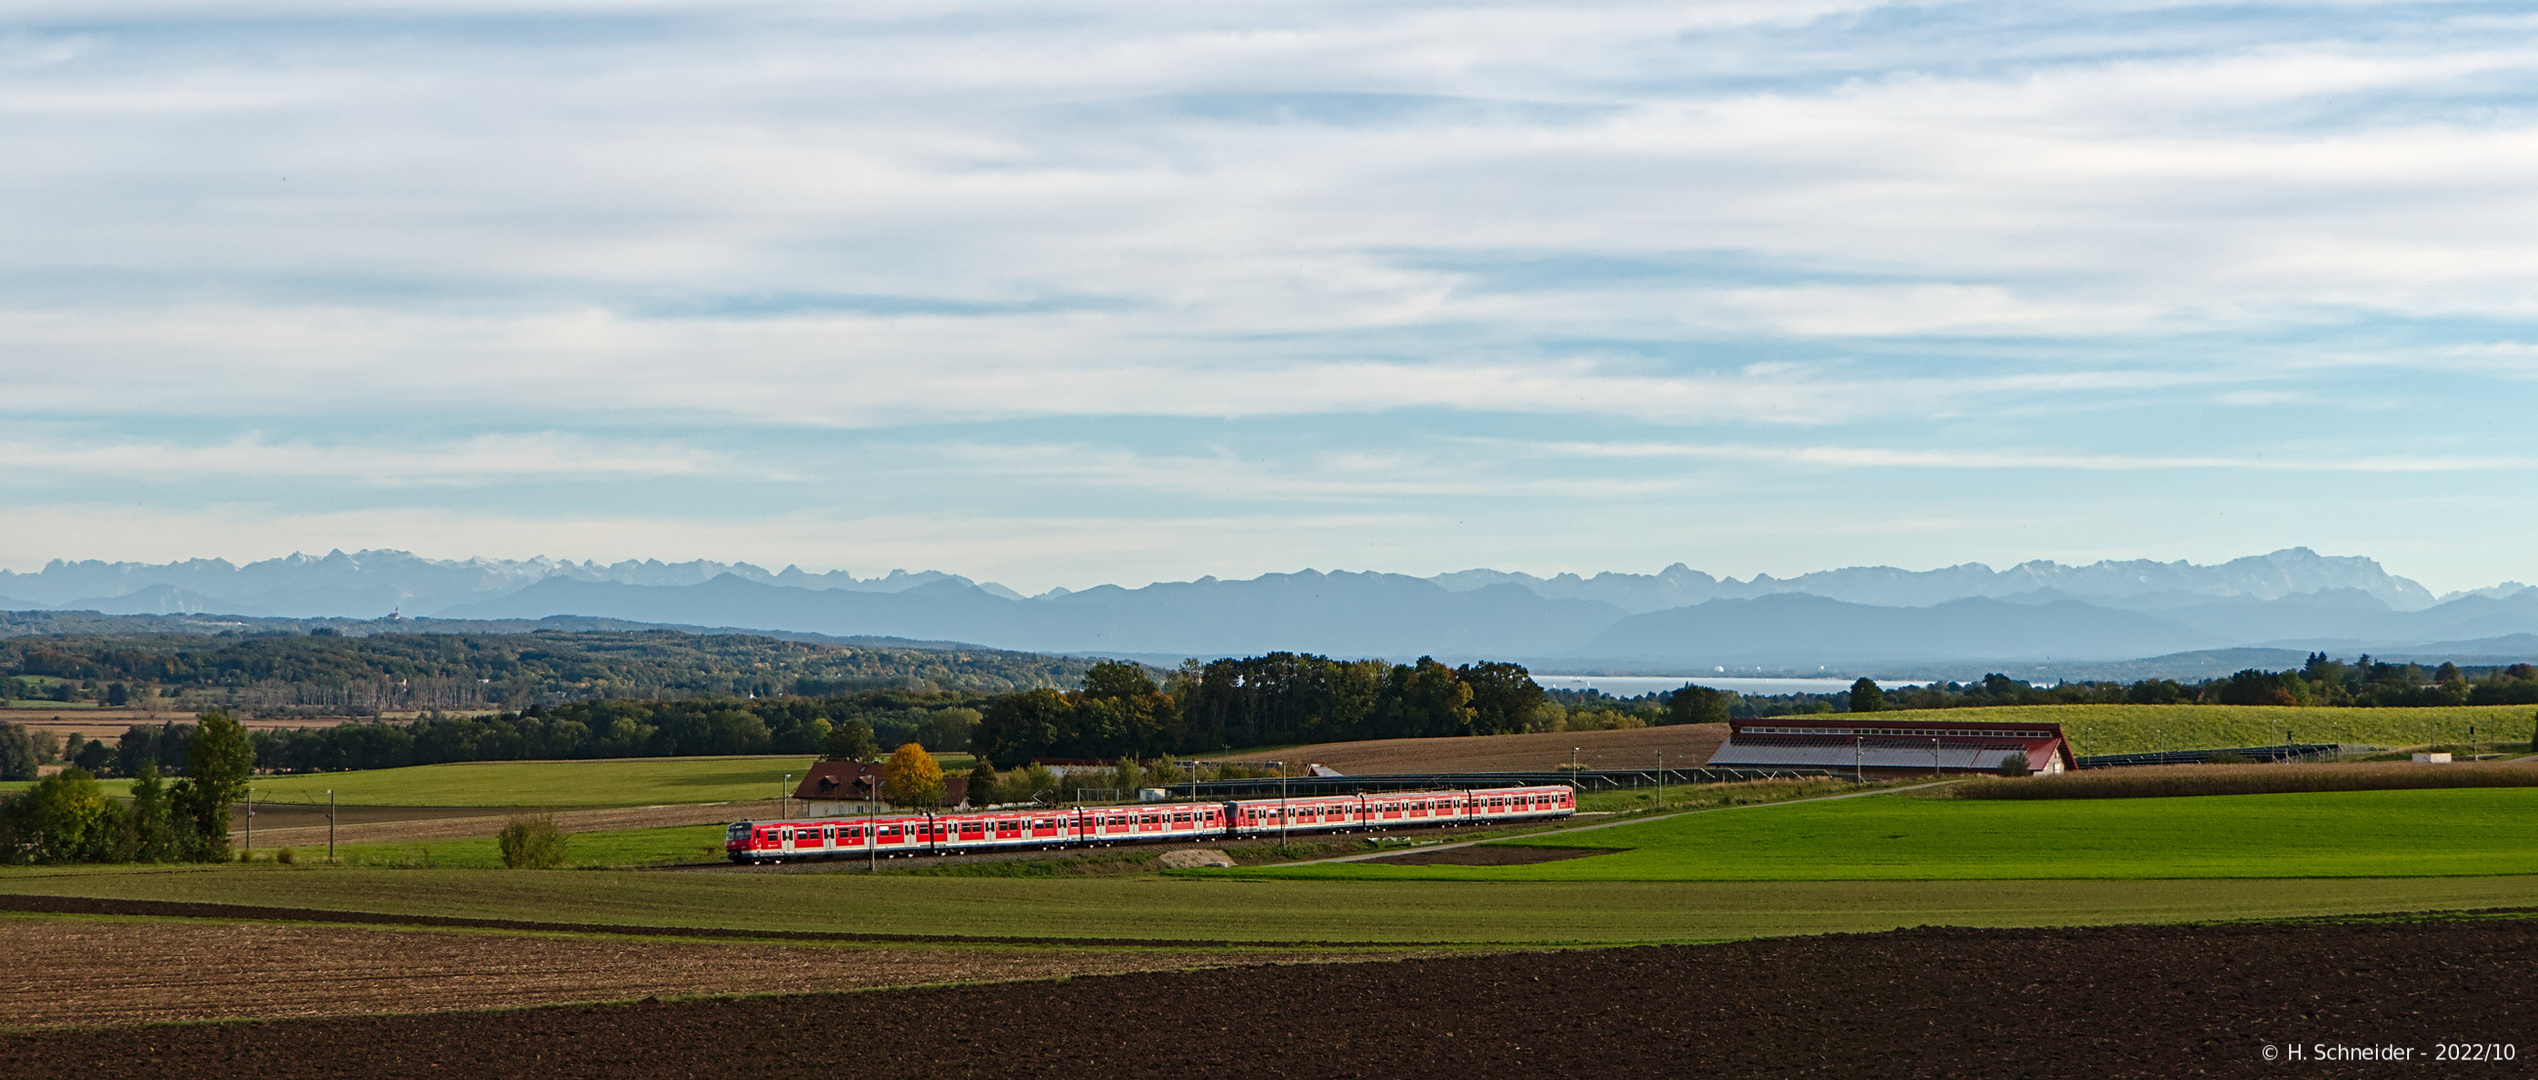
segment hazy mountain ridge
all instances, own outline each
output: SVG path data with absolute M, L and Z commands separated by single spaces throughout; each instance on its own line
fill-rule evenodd
M 1047 653 L 1207 657 L 1294 649 L 1345 656 L 1523 658 L 1565 666 L 1810 668 L 1946 661 L 2117 663 L 2148 656 L 2253 649 L 2389 652 L 2432 642 L 2506 641 L 2538 631 L 2538 590 L 2510 583 L 2440 598 L 2364 557 L 2328 557 L 2297 547 L 2212 566 L 2136 561 L 2071 566 L 2035 560 L 1999 572 L 1974 562 L 1927 571 L 1861 566 L 1783 578 L 1720 579 L 1678 563 L 1658 573 L 1547 577 L 1477 569 L 1427 578 L 1371 572 L 1319 571 L 1046 592 L 1034 597 L 936 570 L 861 578 L 704 561 L 429 560 L 398 551 L 299 555 L 238 566 L 212 559 L 162 565 L 55 562 L 36 574 L 0 574 L 0 595 L 34 595 L 35 606 L 126 614 L 374 618 L 387 613 L 523 623 L 563 615 L 646 624 L 950 642 Z
M 1547 597 L 1601 600 L 1637 614 L 1721 599 L 1747 599 L 1783 593 L 1800 593 L 1860 604 L 1893 607 L 1923 607 L 1971 597 L 2003 598 L 2042 591 L 2098 604 L 2149 597 L 2208 598 L 2245 596 L 2268 600 L 2333 590 L 2357 590 L 2398 611 L 2427 608 L 2442 600 L 2411 579 L 2390 575 L 2370 557 L 2322 556 L 2307 548 L 2291 548 L 2214 565 L 2136 560 L 2069 566 L 2048 560 L 2031 560 L 1998 572 L 1978 562 L 1916 572 L 1889 566 L 1853 567 L 1814 572 L 1783 580 L 1761 573 L 1748 580 L 1720 579 L 1677 563 L 1654 575 L 1607 572 L 1587 578 L 1565 573 L 1548 578 L 1484 569 L 1443 574 L 1431 579 L 1452 590 L 1512 582 Z
M 943 581 L 981 587 L 992 594 L 1020 598 L 1005 587 L 937 571 L 896 571 L 864 580 L 840 570 L 812 575 L 793 565 L 775 573 L 745 562 L 629 560 L 606 564 L 546 558 L 435 560 L 396 550 L 334 551 L 320 557 L 300 553 L 238 566 L 223 559 L 198 559 L 164 564 L 54 560 L 35 573 L 0 572 L 0 597 L 13 597 L 12 606 L 134 614 L 216 613 L 276 617 L 373 617 L 396 612 L 417 616 L 513 593 L 545 580 L 560 579 L 652 586 L 694 585 L 728 574 L 747 580 L 800 589 L 899 592 Z

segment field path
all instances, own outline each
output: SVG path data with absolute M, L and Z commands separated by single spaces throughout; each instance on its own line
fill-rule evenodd
M 1961 782 L 1957 780 L 1942 780 L 1895 788 L 1883 788 L 1775 802 L 1679 811 L 1665 814 L 1629 818 L 1558 830 L 1560 836 L 1627 825 L 1635 825 L 1692 815 L 1767 808 L 1823 801 L 1831 801 L 1920 790 Z M 1423 854 L 1471 847 L 1482 844 L 1516 840 L 1522 837 L 1501 837 L 1489 839 L 1421 846 L 1404 851 L 1386 851 L 1291 863 L 1274 864 L 1274 868 L 1383 860 L 1413 853 Z

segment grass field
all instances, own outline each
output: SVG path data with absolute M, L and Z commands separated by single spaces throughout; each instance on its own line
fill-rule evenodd
M 1901 711 L 1877 714 L 1879 719 L 1907 722 L 1914 720 L 2031 722 L 2062 723 L 2077 755 L 2088 755 L 2280 744 L 2288 730 L 2292 741 L 2407 746 L 2437 742 L 2466 741 L 2470 724 L 2488 744 L 2500 739 L 2527 744 L 2538 724 L 2538 709 L 2528 705 L 2421 708 L 2326 708 L 2200 705 L 2056 705 Z
M 1787 934 L 1874 931 L 1914 925 L 2023 926 L 2159 923 L 2524 906 L 2538 893 L 2538 877 L 2194 881 L 1771 882 L 1507 882 L 1481 887 L 1451 882 L 1238 881 L 1165 877 L 1030 879 L 946 878 L 852 873 L 762 874 L 676 872 L 328 869 L 261 865 L 193 869 L 0 871 L 0 892 L 232 903 L 281 907 L 601 924 L 936 935 L 1200 941 L 1326 941 L 1371 944 L 1611 944 L 1718 940 Z
M 1501 867 L 1326 865 L 1216 872 L 1336 880 L 1550 881 L 1711 881 L 2425 877 L 2538 874 L 2538 851 L 2524 825 L 2538 809 L 2538 789 L 2514 788 L 2381 791 L 2157 799 L 1992 802 L 1880 796 L 1688 815 L 1651 822 L 1511 842 L 1540 847 L 1627 848 L 1614 854 L 1539 864 Z
M 724 857 L 724 828 L 710 824 L 575 833 L 569 835 L 565 865 L 578 868 L 607 867 L 638 867 L 718 861 Z M 464 839 L 339 844 L 336 852 L 339 863 L 348 866 L 380 866 L 404 868 L 499 868 L 502 864 L 494 837 Z M 322 862 L 326 854 L 322 844 L 294 849 L 294 857 L 302 864 Z M 271 860 L 276 852 L 258 848 L 258 857 Z

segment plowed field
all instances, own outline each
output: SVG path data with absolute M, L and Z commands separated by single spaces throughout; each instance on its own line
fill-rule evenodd
M 1546 771 L 1569 765 L 1574 747 L 1578 764 L 1589 769 L 1647 769 L 1655 767 L 1660 752 L 1669 768 L 1702 766 L 1727 736 L 1725 724 L 1698 724 L 1619 730 L 1366 741 L 1318 744 L 1256 755 L 1230 755 L 1227 760 L 1282 759 L 1297 763 L 1319 763 L 1346 774 L 1506 771 Z
M 664 996 L 788 993 L 1173 969 L 1319 958 L 1297 950 L 1128 950 L 811 946 L 691 943 L 179 920 L 119 920 L 0 917 L 0 957 L 13 958 L 0 972 L 0 1028 L 30 1028 L 232 1018 L 272 1018 L 472 1010 Z
M 0 1060 L 29 1080 L 139 1073 L 196 1077 L 684 1078 L 773 1076 L 1098 1078 L 1631 1076 L 1636 1077 L 2525 1077 L 2524 1048 L 2538 1057 L 2537 921 L 2466 920 L 2407 924 L 1998 930 L 1930 929 L 1727 944 L 1227 969 L 908 990 L 390 1017 L 352 1017 L 196 1026 L 47 1031 L 0 1036 Z M 2480 1046 L 2511 1061 L 2436 1062 L 2443 1044 Z M 2362 1049 L 2403 1048 L 2415 1061 L 2317 1060 Z M 2292 1044 L 2305 1060 L 2268 1060 Z

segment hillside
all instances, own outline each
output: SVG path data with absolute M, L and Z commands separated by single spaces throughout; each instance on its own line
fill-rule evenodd
M 738 634 L 700 635 L 664 630 L 468 634 L 390 633 L 353 637 L 322 630 L 314 634 L 115 634 L 0 638 L 0 676 L 15 679 L 10 697 L 97 700 L 123 685 L 128 696 L 150 686 L 193 706 L 226 703 L 253 708 L 290 707 L 353 712 L 522 705 L 582 698 L 642 699 L 717 696 L 753 697 L 882 688 L 991 692 L 1079 683 L 1088 660 L 980 649 L 890 648 L 807 642 Z

